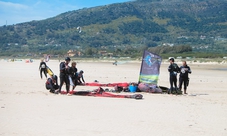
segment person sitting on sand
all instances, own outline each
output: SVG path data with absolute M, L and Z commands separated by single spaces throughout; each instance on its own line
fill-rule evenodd
M 180 68 L 179 83 L 179 87 L 180 91 L 182 88 L 182 84 L 184 84 L 184 94 L 188 94 L 186 92 L 189 80 L 188 74 L 191 74 L 191 70 L 189 66 L 187 65 L 186 61 L 183 61 L 182 64 L 183 64 Z
M 59 90 L 59 86 L 57 81 L 57 77 L 58 76 L 55 75 L 51 76 L 51 77 L 47 79 L 46 83 L 45 83 L 47 91 L 48 90 L 50 90 L 51 93 L 55 93 L 58 88 Z
M 174 58 L 170 58 L 169 61 L 170 59 L 170 64 L 168 68 L 168 70 L 170 74 L 170 79 L 169 77 L 170 85 L 170 89 L 168 93 L 170 94 L 173 93 L 173 83 L 175 87 L 175 91 L 177 91 L 177 72 L 178 74 L 180 70 L 177 64 L 175 63 L 174 62 Z
M 69 69 L 69 75 L 70 85 L 72 85 L 73 86 L 72 91 L 75 89 L 76 85 L 76 75 L 77 73 L 76 62 L 72 62 L 71 65 L 71 67 Z
M 76 74 L 76 85 L 81 85 L 85 84 L 85 81 L 83 75 L 84 72 L 81 70 L 80 72 Z M 82 81 L 81 82 L 81 80 L 82 80 Z
M 117 60 L 115 60 L 116 61 L 112 64 L 116 66 L 117 66 Z

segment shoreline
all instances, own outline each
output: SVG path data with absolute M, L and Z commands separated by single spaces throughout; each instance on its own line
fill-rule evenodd
M 188 65 L 189 64 L 203 64 L 218 65 L 216 64 L 223 65 L 227 65 L 227 59 L 219 59 L 221 60 L 213 59 L 208 59 L 200 58 L 202 59 L 197 58 L 199 59 L 192 59 L 194 60 L 190 59 L 191 60 L 187 59 L 175 59 L 175 63 L 178 63 L 176 64 L 183 62 L 181 61 L 186 61 Z M 85 59 L 76 58 L 72 58 L 72 61 L 79 62 L 79 63 L 82 62 L 102 62 L 111 63 L 115 62 L 115 60 L 119 61 L 117 62 L 128 63 L 141 63 L 141 60 L 137 59 Z M 30 60 L 29 58 L 25 59 L 26 58 L 22 59 L 15 59 L 15 62 L 21 62 L 19 61 L 25 62 L 26 60 Z M 163 59 L 162 62 L 162 64 L 169 64 L 169 60 L 167 59 Z M 57 61 L 61 62 L 59 61 L 64 61 L 64 59 L 59 60 L 57 59 L 52 59 L 48 60 L 51 62 L 55 61 Z M 12 59 L 0 59 L 0 61 L 5 61 L 12 62 Z M 34 61 L 40 61 L 40 59 L 31 59 Z

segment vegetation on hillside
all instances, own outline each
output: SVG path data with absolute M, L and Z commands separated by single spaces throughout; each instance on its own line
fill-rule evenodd
M 166 1 L 160 0 L 138 0 L 130 2 L 114 4 L 91 8 L 87 8 L 63 13 L 55 17 L 39 21 L 34 21 L 18 24 L 0 27 L 0 55 L 12 55 L 16 52 L 20 54 L 34 53 L 39 54 L 47 53 L 52 54 L 64 54 L 67 50 L 72 49 L 80 51 L 86 56 L 97 56 L 99 50 L 105 50 L 112 53 L 116 56 L 138 56 L 145 48 L 160 54 L 170 54 L 190 52 L 206 52 L 222 54 L 227 52 L 227 0 L 170 0 Z

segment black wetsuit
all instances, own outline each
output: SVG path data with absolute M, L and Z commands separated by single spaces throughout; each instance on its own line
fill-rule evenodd
M 83 74 L 80 74 L 80 73 L 76 73 L 76 83 L 77 83 L 77 85 L 79 85 L 82 84 L 84 82 L 85 83 L 84 78 L 83 78 Z M 81 79 L 83 80 L 81 81 Z M 82 82 L 83 81 L 83 82 Z
M 60 65 L 60 81 L 59 94 L 61 92 L 61 88 L 62 88 L 64 81 L 66 85 L 66 89 L 67 93 L 69 93 L 69 89 L 70 85 L 69 79 L 68 75 L 69 76 L 68 68 L 66 68 L 66 63 L 65 62 L 61 62 Z
M 181 66 L 180 69 L 179 84 L 179 88 L 182 89 L 182 84 L 184 84 L 184 90 L 188 89 L 187 88 L 188 80 L 189 80 L 188 73 L 191 73 L 191 71 L 190 67 L 186 65 L 187 66 Z
M 75 67 L 71 67 L 68 69 L 69 73 L 70 78 L 71 77 L 74 84 L 75 86 L 76 84 L 76 80 L 77 68 Z
M 170 79 L 169 77 L 170 85 L 170 91 L 172 91 L 168 93 L 174 92 L 173 91 L 173 83 L 175 87 L 176 90 L 177 88 L 177 74 L 179 71 L 180 70 L 177 64 L 176 63 L 172 63 L 174 64 L 169 65 L 168 70 L 170 74 Z
M 42 80 L 42 71 L 47 79 L 47 68 L 46 70 L 47 66 L 45 62 L 40 62 L 40 67 L 39 65 L 40 72 L 40 76 Z
M 54 83 L 52 78 L 48 78 L 46 82 L 46 88 L 48 91 L 49 89 L 51 93 L 55 93 L 55 90 L 59 88 L 59 86 L 57 81 L 56 79 L 56 83 Z

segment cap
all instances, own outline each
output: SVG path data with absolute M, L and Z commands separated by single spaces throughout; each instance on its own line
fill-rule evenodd
M 68 56 L 67 58 L 66 56 L 65 61 L 70 61 L 71 60 Z
M 173 58 L 168 59 L 174 62 L 174 58 Z
M 55 80 L 57 80 L 57 76 L 55 75 L 54 75 L 51 77 Z
M 80 70 L 80 73 L 84 73 L 83 70 Z

